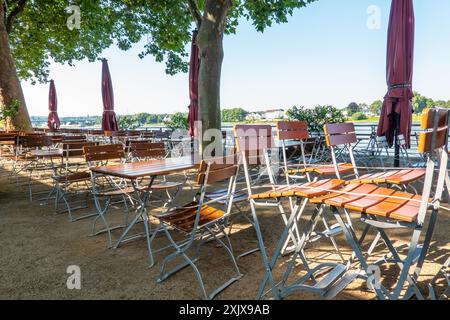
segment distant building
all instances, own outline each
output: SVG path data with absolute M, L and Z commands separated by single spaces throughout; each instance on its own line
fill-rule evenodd
M 249 121 L 258 121 L 263 120 L 265 119 L 265 115 L 264 112 L 249 112 L 246 117 L 246 120 Z
M 278 119 L 282 119 L 285 117 L 285 113 L 283 109 L 275 109 L 271 110 L 266 110 L 265 113 L 265 119 L 269 121 Z

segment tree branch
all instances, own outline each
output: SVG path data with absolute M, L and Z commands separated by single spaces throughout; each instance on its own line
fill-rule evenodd
M 199 29 L 201 25 L 203 18 L 202 20 L 202 15 L 198 6 L 197 0 L 188 0 L 188 6 L 191 13 L 197 25 L 197 29 Z
M 7 14 L 6 23 L 6 30 L 8 34 L 11 32 L 13 24 L 18 15 L 22 12 L 27 2 L 27 0 L 19 0 L 17 4 L 14 8 L 8 16 Z

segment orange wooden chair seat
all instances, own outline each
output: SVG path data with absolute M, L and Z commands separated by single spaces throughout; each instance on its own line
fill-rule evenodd
M 312 199 L 312 203 L 324 203 L 332 206 L 345 208 L 354 211 L 378 216 L 393 219 L 404 222 L 413 222 L 417 219 L 419 211 L 421 197 L 413 194 L 380 187 L 369 184 L 360 184 L 354 183 L 346 186 L 337 192 L 333 192 L 324 196 Z
M 342 180 L 332 179 L 328 179 L 326 180 L 321 180 L 300 185 L 285 186 L 266 192 L 258 194 L 255 194 L 250 197 L 253 199 L 267 199 L 289 197 L 302 197 L 310 199 L 316 197 L 326 194 L 341 187 L 346 183 Z
M 305 173 L 316 173 L 320 175 L 334 175 L 336 171 L 333 165 L 326 165 L 324 166 L 311 166 L 306 168 L 300 169 L 293 169 L 288 171 L 288 174 Z M 341 173 L 347 173 L 352 171 L 353 169 L 352 165 L 347 163 L 343 163 L 338 165 L 338 171 Z
M 381 184 L 385 183 L 396 184 L 407 184 L 418 180 L 425 176 L 425 169 L 404 169 L 402 170 L 394 170 L 386 172 L 373 173 L 364 175 L 357 179 L 347 182 L 350 184 L 354 183 L 371 184 Z
M 92 179 L 89 172 L 76 172 L 67 175 L 55 176 L 54 179 L 56 181 L 59 183 L 65 183 L 83 181 Z
M 397 184 L 407 184 L 411 182 L 413 182 L 419 179 L 424 177 L 426 173 L 426 169 L 414 169 L 412 170 L 401 170 L 401 172 L 388 178 L 386 183 Z
M 96 193 L 96 196 L 105 197 L 110 197 L 123 195 L 130 194 L 134 193 L 135 191 L 133 187 L 126 187 L 126 188 L 109 191 L 100 192 Z
M 156 190 L 162 190 L 175 189 L 183 185 L 183 183 L 175 182 L 164 181 L 156 184 L 152 184 L 151 189 Z M 142 189 L 146 189 L 145 187 Z
M 187 233 L 191 233 L 193 229 L 197 212 L 198 212 L 198 203 L 192 202 L 181 208 L 177 208 L 164 215 L 158 215 L 157 217 L 161 220 L 168 224 L 173 226 L 182 231 Z M 221 218 L 225 215 L 225 212 L 221 210 L 205 205 L 201 209 L 200 213 L 199 222 L 198 226 L 201 227 L 208 223 L 215 221 Z

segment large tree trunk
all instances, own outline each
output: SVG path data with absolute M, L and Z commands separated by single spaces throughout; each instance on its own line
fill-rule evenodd
M 16 69 L 9 45 L 9 40 L 4 21 L 4 10 L 3 5 L 0 4 L 0 108 L 4 108 L 6 106 L 10 106 L 15 99 L 19 102 L 19 109 L 17 114 L 12 119 L 8 119 L 6 124 L 8 130 L 17 130 L 30 131 L 32 128 L 23 93 L 21 85 L 17 74 Z
M 201 62 L 199 74 L 199 116 L 202 123 L 203 134 L 206 130 L 213 129 L 221 130 L 220 95 L 221 72 L 223 59 L 223 42 L 224 30 L 227 18 L 228 11 L 231 6 L 231 0 L 206 0 L 204 12 L 198 36 L 198 44 L 200 52 Z M 202 140 L 200 152 L 202 152 L 208 143 Z

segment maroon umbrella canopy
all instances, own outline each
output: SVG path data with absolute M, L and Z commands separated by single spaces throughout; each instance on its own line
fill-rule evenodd
M 60 122 L 57 111 L 57 97 L 55 85 L 53 80 L 50 81 L 49 96 L 49 109 L 48 124 L 48 128 L 52 130 L 58 130 L 60 127 Z
M 411 102 L 413 95 L 412 84 L 414 52 L 414 36 L 415 20 L 414 15 L 413 0 L 393 0 L 391 6 L 390 20 L 388 34 L 387 57 L 387 77 L 388 91 L 384 99 L 377 135 L 386 137 L 391 147 L 394 140 L 395 130 L 399 122 L 399 133 L 405 137 L 407 147 L 410 148 L 410 138 L 412 122 L 412 114 L 413 110 Z
M 190 66 L 189 73 L 190 102 L 188 118 L 189 126 L 189 133 L 192 138 L 195 134 L 195 122 L 198 121 L 198 84 L 200 63 L 199 50 L 197 43 L 197 31 L 194 31 L 193 34 L 191 48 Z
M 112 83 L 107 60 L 103 58 L 102 63 L 102 91 L 103 107 L 102 130 L 107 131 L 118 131 L 118 126 L 114 109 L 114 97 Z

